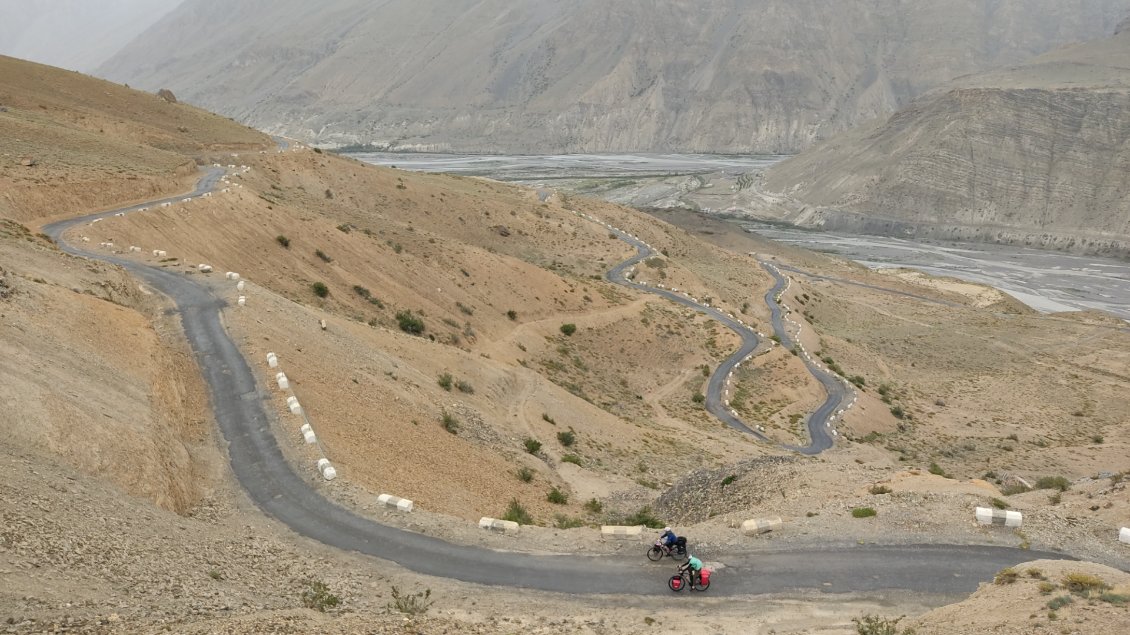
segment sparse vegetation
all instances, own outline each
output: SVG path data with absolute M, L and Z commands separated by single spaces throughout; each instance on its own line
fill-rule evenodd
M 1015 570 L 1011 568 L 1006 568 L 999 571 L 994 578 L 994 584 L 1001 585 L 1011 584 L 1015 582 L 1019 579 L 1019 573 Z
M 518 316 L 516 311 L 514 310 L 508 310 L 506 313 L 507 317 L 512 321 L 516 321 Z
M 470 383 L 465 380 L 461 380 L 456 383 L 456 388 L 461 392 L 467 394 L 473 394 L 475 391 L 473 387 Z
M 869 490 L 872 495 L 880 495 L 889 494 L 892 492 L 891 488 L 885 485 L 881 484 L 873 484 Z
M 450 392 L 452 389 L 454 380 L 450 373 L 444 373 L 439 376 L 437 381 L 438 385 L 446 391 Z
M 1091 593 L 1096 592 L 1104 591 L 1110 588 L 1102 579 L 1090 574 L 1080 573 L 1071 573 L 1064 576 L 1061 583 L 1064 588 L 1074 594 L 1089 597 Z
M 574 454 L 566 454 L 561 457 L 561 461 L 565 463 L 570 463 L 574 464 L 578 466 L 582 466 L 582 462 L 580 457 Z
M 329 588 L 324 582 L 317 580 L 311 580 L 307 582 L 306 588 L 302 593 L 302 602 L 305 607 L 319 611 L 324 612 L 328 609 L 336 607 L 340 604 L 340 598 L 336 595 L 330 592 Z
M 898 405 L 890 407 L 890 411 L 892 415 L 901 420 L 905 419 L 907 415 L 904 409 Z
M 399 328 L 403 331 L 410 334 L 417 335 L 422 334 L 425 330 L 425 326 L 423 320 L 410 311 L 406 310 L 397 313 L 396 316 Z
M 628 516 L 623 519 L 623 524 L 628 525 L 642 525 L 649 528 L 656 529 L 661 528 L 665 526 L 665 522 L 656 517 L 649 506 L 645 506 L 633 514 Z
M 577 328 L 575 324 L 570 323 L 566 323 L 561 325 L 560 330 L 564 335 L 568 336 L 572 336 L 576 332 Z
M 563 505 L 568 503 L 568 495 L 557 487 L 553 487 L 547 495 L 547 499 L 550 503 Z
M 869 614 L 852 620 L 856 627 L 856 631 L 857 635 L 899 635 L 898 623 L 902 618 L 889 619 Z M 909 634 L 904 632 L 904 635 L 911 635 Z
M 315 282 L 311 285 L 311 289 L 315 295 L 321 298 L 325 298 L 330 294 L 328 287 L 324 283 L 319 281 L 320 282 Z
M 526 450 L 530 454 L 535 454 L 539 452 L 542 447 L 542 443 L 536 439 L 530 438 L 524 439 L 524 446 Z
M 516 475 L 518 479 L 525 483 L 531 482 L 534 476 L 534 471 L 527 467 L 522 467 L 516 471 Z
M 554 525 L 557 529 L 570 529 L 584 526 L 585 522 L 581 518 L 570 517 L 563 514 L 556 514 Z
M 720 486 L 725 487 L 733 483 L 737 479 L 736 475 L 731 474 L 723 479 Z
M 576 439 L 575 434 L 572 430 L 558 432 L 556 436 L 561 446 L 570 447 L 574 444 Z
M 705 395 L 701 392 L 696 392 L 692 397 L 692 402 L 696 404 L 703 404 L 705 400 Z
M 992 506 L 997 509 L 1006 510 L 1011 507 L 1009 503 L 999 498 L 994 497 L 990 501 Z
M 862 507 L 858 508 L 854 508 L 851 513 L 854 518 L 862 518 L 873 517 L 877 515 L 877 511 L 875 509 L 868 507 Z
M 945 477 L 948 477 L 944 469 L 939 466 L 936 462 L 932 462 L 928 468 L 929 473 Z
M 1048 609 L 1055 611 L 1063 608 L 1073 603 L 1073 598 L 1068 595 L 1063 595 L 1050 600 L 1046 605 Z
M 290 244 L 290 239 L 283 235 L 276 236 L 276 240 L 279 244 L 285 248 L 289 248 Z
M 386 606 L 390 612 L 394 610 L 405 615 L 421 615 L 427 612 L 434 602 L 431 598 L 431 591 L 429 587 L 423 591 L 409 594 L 402 594 L 396 586 L 391 586 L 391 593 L 392 601 Z
M 533 518 L 517 499 L 512 499 L 509 504 L 507 509 L 501 519 L 504 520 L 515 522 L 521 525 L 528 525 L 533 524 Z
M 551 416 L 547 413 L 543 413 L 542 418 L 545 421 L 553 425 L 556 425 L 556 422 L 552 416 Z
M 460 426 L 458 420 L 448 412 L 444 411 L 441 415 L 441 422 L 445 430 L 452 434 L 457 434 Z
M 1062 492 L 1070 489 L 1071 485 L 1070 481 L 1066 478 L 1062 476 L 1049 476 L 1045 477 L 1042 477 L 1036 481 L 1035 486 L 1036 489 L 1056 489 Z
M 315 250 L 315 254 L 318 258 L 327 263 L 331 263 L 333 260 L 331 257 L 321 250 Z
M 587 511 L 594 514 L 600 514 L 603 510 L 603 506 L 602 502 L 595 498 L 593 498 L 585 502 L 584 506 Z

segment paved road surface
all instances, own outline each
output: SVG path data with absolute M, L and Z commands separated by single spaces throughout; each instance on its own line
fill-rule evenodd
M 532 555 L 457 545 L 370 521 L 324 498 L 317 489 L 323 486 L 313 466 L 299 466 L 302 477 L 287 463 L 275 439 L 264 403 L 267 393 L 259 389 L 249 365 L 224 328 L 220 316 L 225 304 L 205 285 L 180 272 L 150 266 L 107 253 L 87 252 L 61 241 L 63 231 L 94 219 L 161 203 L 155 202 L 56 223 L 44 229 L 66 252 L 116 263 L 173 300 L 209 391 L 215 418 L 227 443 L 232 472 L 257 507 L 298 534 L 338 548 L 390 560 L 421 573 L 470 582 L 578 594 L 610 594 L 667 595 L 666 582 L 674 567 L 645 560 L 645 542 L 638 545 L 638 555 L 593 557 Z M 723 567 L 715 576 L 710 595 L 733 595 L 805 590 L 841 592 L 893 589 L 927 593 L 966 594 L 1001 568 L 1032 559 L 1056 555 L 1009 548 L 978 546 L 935 545 L 931 546 L 869 546 L 717 556 Z M 206 174 L 194 194 L 209 190 L 221 174 L 213 169 Z

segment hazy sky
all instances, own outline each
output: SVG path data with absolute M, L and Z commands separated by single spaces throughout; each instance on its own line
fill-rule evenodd
M 0 0 L 0 54 L 8 55 L 74 70 L 89 71 L 114 54 L 140 33 L 180 4 L 184 0 Z

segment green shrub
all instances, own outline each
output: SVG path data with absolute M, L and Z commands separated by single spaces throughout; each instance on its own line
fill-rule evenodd
M 314 294 L 321 298 L 326 298 L 329 294 L 329 289 L 324 283 L 319 281 L 320 282 L 315 282 L 310 286 Z
M 1072 573 L 1065 576 L 1061 582 L 1064 588 L 1073 593 L 1084 595 L 1090 594 L 1093 591 L 1101 591 L 1111 588 L 1103 580 L 1093 575 L 1081 573 Z
M 560 330 L 564 335 L 569 336 L 573 335 L 577 329 L 576 325 L 571 323 L 561 324 Z
M 1006 568 L 999 571 L 994 578 L 994 584 L 1001 585 L 1011 584 L 1017 581 L 1019 577 L 1019 573 L 1015 570 L 1011 568 Z
M 527 483 L 531 482 L 534 476 L 534 471 L 527 467 L 523 467 L 516 471 L 516 476 L 523 482 Z
M 726 477 L 720 482 L 723 488 L 733 483 L 737 479 L 737 475 L 730 475 Z
M 932 474 L 942 476 L 947 476 L 945 471 L 936 462 L 932 462 L 927 470 Z
M 891 406 L 890 411 L 892 415 L 901 420 L 906 418 L 906 413 L 904 409 L 900 406 Z
M 859 508 L 854 508 L 851 513 L 854 518 L 862 518 L 873 517 L 877 515 L 877 511 L 875 509 L 868 507 L 863 507 Z
M 1062 476 L 1048 476 L 1046 477 L 1042 477 L 1036 481 L 1035 488 L 1038 489 L 1057 489 L 1062 492 L 1070 489 L 1071 484 L 1069 480 Z
M 406 595 L 402 594 L 396 586 L 392 586 L 391 591 L 392 602 L 387 605 L 387 608 L 390 612 L 394 610 L 405 615 L 421 615 L 427 612 L 434 602 L 431 598 L 431 593 L 430 588 L 424 591 Z
M 449 373 L 444 373 L 440 375 L 437 381 L 438 385 L 445 390 L 450 392 L 452 388 L 453 384 L 453 376 Z
M 517 317 L 517 312 L 513 310 L 508 310 L 506 313 L 507 317 L 512 321 L 516 321 L 518 316 Z
M 324 252 L 319 249 L 315 251 L 315 255 L 323 261 L 329 263 L 334 260 Z
M 307 587 L 302 593 L 302 599 L 304 607 L 324 612 L 330 608 L 334 608 L 340 604 L 340 598 L 330 592 L 328 587 L 324 582 L 317 580 L 311 580 L 307 582 Z
M 700 404 L 704 403 L 705 399 L 705 395 L 700 392 L 696 392 L 692 397 L 692 401 L 696 404 Z
M 653 513 L 650 507 L 646 506 L 624 519 L 623 524 L 628 525 L 642 525 L 654 529 L 658 529 L 665 526 L 665 522 L 656 517 Z
M 1008 502 L 998 498 L 992 498 L 990 502 L 993 507 L 999 509 L 1005 510 L 1010 508 L 1010 504 Z
M 507 510 L 501 519 L 504 520 L 515 522 L 521 525 L 528 525 L 533 524 L 533 519 L 526 509 L 516 499 L 512 499 L 509 504 Z
M 602 502 L 595 498 L 592 498 L 584 504 L 585 509 L 591 513 L 596 514 L 600 514 L 603 510 L 603 506 Z
M 1037 589 L 1044 595 L 1048 595 L 1058 587 L 1054 584 L 1047 581 L 1042 581 L 1037 585 Z
M 566 454 L 561 457 L 561 461 L 565 463 L 570 463 L 574 464 L 578 466 L 582 466 L 582 462 L 580 456 L 573 454 Z
M 460 381 L 456 383 L 456 388 L 461 392 L 467 394 L 472 394 L 475 392 L 473 386 L 468 382 L 464 380 L 460 380 Z
M 568 503 L 568 495 L 555 486 L 547 495 L 547 500 L 552 503 L 555 504 L 563 505 Z
M 556 422 L 553 417 L 552 417 L 547 413 L 543 413 L 542 418 L 545 421 L 551 424 L 556 425 Z
M 1067 594 L 1050 600 L 1047 604 L 1047 608 L 1051 610 L 1058 610 L 1073 603 L 1073 598 Z
M 584 526 L 585 522 L 581 519 L 567 516 L 563 514 L 556 514 L 555 519 L 554 526 L 559 529 L 570 529 Z
M 571 430 L 558 432 L 556 436 L 561 446 L 570 447 L 575 444 L 575 433 Z
M 444 411 L 441 416 L 441 421 L 445 430 L 452 434 L 456 434 L 459 429 L 459 424 L 456 418 L 448 412 Z
M 1100 601 L 1116 605 L 1122 606 L 1130 603 L 1130 595 L 1110 593 L 1102 593 L 1098 598 Z
M 528 438 L 524 440 L 524 445 L 527 452 L 531 454 L 536 454 L 542 447 L 542 443 L 532 438 Z
M 874 484 L 868 491 L 873 495 L 878 495 L 889 494 L 892 492 L 891 488 L 885 485 L 879 484 Z
M 397 313 L 396 318 L 400 329 L 408 334 L 418 335 L 424 332 L 425 328 L 423 320 L 419 317 L 414 315 L 411 311 L 405 310 Z
M 289 248 L 290 244 L 290 239 L 283 235 L 277 235 L 276 240 L 279 244 L 285 248 Z
M 901 617 L 892 620 L 869 614 L 859 618 L 853 618 L 857 635 L 898 635 L 898 629 L 897 624 L 903 618 Z

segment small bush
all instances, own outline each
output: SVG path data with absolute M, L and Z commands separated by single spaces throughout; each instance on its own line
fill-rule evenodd
M 696 392 L 692 397 L 692 402 L 696 404 L 700 404 L 704 403 L 705 399 L 705 395 L 700 392 Z
M 290 239 L 283 235 L 277 235 L 276 240 L 279 244 L 285 248 L 289 248 L 290 244 Z
M 468 382 L 464 380 L 461 380 L 456 383 L 456 388 L 461 392 L 467 394 L 472 394 L 475 392 L 473 386 Z
M 571 336 L 575 333 L 577 329 L 576 325 L 571 323 L 561 324 L 560 330 L 563 334 L 567 336 Z
M 1101 601 L 1112 604 L 1122 606 L 1130 603 L 1130 595 L 1110 593 L 1103 593 L 1097 598 Z
M 854 518 L 862 518 L 873 517 L 877 515 L 877 511 L 875 509 L 868 507 L 863 507 L 859 508 L 854 508 L 851 513 Z
M 399 328 L 403 331 L 410 334 L 418 335 L 424 332 L 425 328 L 423 320 L 408 310 L 397 312 L 396 317 Z
M 1019 573 L 1011 568 L 1005 568 L 998 572 L 994 578 L 994 584 L 999 585 L 1011 584 L 1017 581 L 1019 577 Z
M 1062 501 L 1062 492 L 1057 492 L 1048 498 L 1051 505 L 1059 505 Z
M 584 506 L 587 511 L 594 514 L 600 514 L 603 510 L 603 506 L 602 502 L 595 498 L 593 498 L 585 502 Z
M 557 439 L 562 446 L 571 447 L 575 442 L 575 433 L 571 430 L 567 431 L 562 431 L 557 433 Z
M 736 475 L 730 475 L 726 477 L 720 482 L 723 488 L 733 483 L 737 479 Z
M 889 494 L 892 492 L 891 488 L 885 485 L 879 484 L 874 484 L 868 491 L 873 495 L 880 495 Z
M 1042 593 L 1040 594 L 1048 595 L 1058 587 L 1055 584 L 1047 581 L 1042 581 L 1037 585 L 1037 589 Z
M 555 486 L 547 495 L 547 500 L 552 503 L 555 504 L 563 505 L 568 503 L 568 495 Z
M 559 529 L 570 529 L 584 526 L 586 524 L 582 519 L 578 518 L 569 517 L 563 514 L 556 514 L 555 519 L 554 526 Z
M 1018 484 L 1013 485 L 1005 487 L 1001 490 L 1002 494 L 1006 496 L 1010 496 L 1024 493 L 1030 491 L 1028 487 L 1018 483 Z
M 513 310 L 508 310 L 506 313 L 507 317 L 512 321 L 516 321 L 518 316 L 517 317 L 517 312 Z
M 440 387 L 449 392 L 451 391 L 453 384 L 453 376 L 449 373 L 444 373 L 438 377 L 437 383 Z
M 646 506 L 624 519 L 623 524 L 628 525 L 643 525 L 649 528 L 658 529 L 665 526 L 665 522 L 656 517 L 653 513 L 650 507 Z
M 340 598 L 330 592 L 328 587 L 324 582 L 316 580 L 307 581 L 307 587 L 302 593 L 302 599 L 304 607 L 324 612 L 330 608 L 334 608 L 340 604 Z
M 892 415 L 901 420 L 906 418 L 906 414 L 904 409 L 900 406 L 891 406 L 890 411 Z
M 516 476 L 523 482 L 527 483 L 531 482 L 534 476 L 534 471 L 527 467 L 523 467 L 516 471 Z
M 574 454 L 566 454 L 561 457 L 561 461 L 565 463 L 570 463 L 574 464 L 578 466 L 582 466 L 582 462 L 580 457 Z
M 421 615 L 427 612 L 434 602 L 431 598 L 431 592 L 430 588 L 424 591 L 411 594 L 402 594 L 396 586 L 392 586 L 391 591 L 392 602 L 388 603 L 387 607 L 390 612 L 394 610 L 405 615 Z
M 553 425 L 556 425 L 556 422 L 553 417 L 552 417 L 547 413 L 543 413 L 542 418 L 545 421 Z
M 993 507 L 997 509 L 1006 510 L 1010 508 L 1010 504 L 1008 502 L 998 498 L 992 498 L 990 502 Z
M 515 522 L 521 525 L 528 525 L 533 524 L 533 519 L 526 509 L 516 499 L 512 499 L 509 504 L 507 510 L 501 519 Z
M 1104 442 L 1104 437 L 1101 435 L 1093 435 L 1091 438 L 1093 443 L 1098 444 L 1103 444 Z
M 1042 477 L 1036 481 L 1035 488 L 1038 489 L 1057 489 L 1062 492 L 1070 489 L 1071 485 L 1069 480 L 1062 476 L 1049 476 L 1047 477 Z
M 441 422 L 445 430 L 452 434 L 457 434 L 459 427 L 458 420 L 448 412 L 444 411 L 441 416 Z
M 524 440 L 524 446 L 526 450 L 529 454 L 536 454 L 542 447 L 542 443 L 532 438 L 528 438 Z
M 1081 573 L 1072 573 L 1065 576 L 1062 581 L 1062 584 L 1065 589 L 1073 593 L 1086 595 L 1094 591 L 1101 591 L 1110 588 L 1103 580 L 1093 575 Z
M 1044 573 L 1041 569 L 1033 567 L 1026 570 L 1026 574 L 1031 578 L 1036 579 L 1045 579 Z
M 214 580 L 222 580 L 223 576 L 221 572 L 217 570 L 211 570 L 207 573 L 209 577 Z
M 319 249 L 315 251 L 315 255 L 323 261 L 329 263 L 334 260 L 324 252 Z
M 944 469 L 939 466 L 936 462 L 932 462 L 927 470 L 932 474 L 942 476 L 946 476 Z
M 869 614 L 859 618 L 853 618 L 857 635 L 899 635 L 897 624 L 903 618 L 901 617 L 892 620 Z
M 370 290 L 363 286 L 359 285 L 354 285 L 353 290 L 357 295 L 366 300 L 370 300 L 372 297 Z
M 1063 595 L 1051 600 L 1047 603 L 1047 608 L 1054 611 L 1060 609 L 1073 603 L 1073 598 L 1067 595 Z
M 326 298 L 329 294 L 329 289 L 324 283 L 319 281 L 312 284 L 311 288 L 314 294 L 321 298 Z

